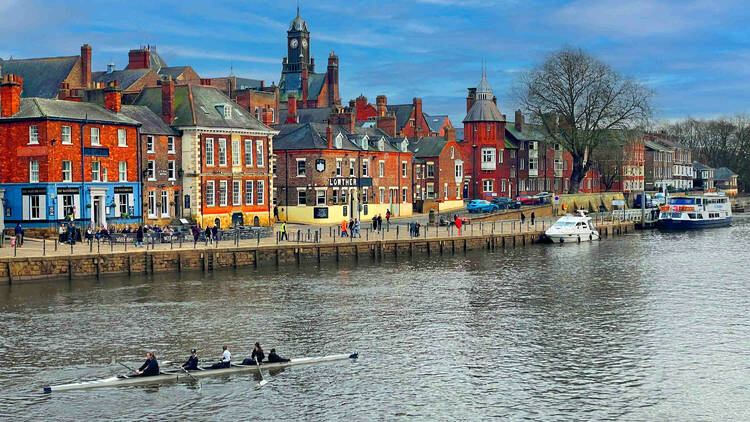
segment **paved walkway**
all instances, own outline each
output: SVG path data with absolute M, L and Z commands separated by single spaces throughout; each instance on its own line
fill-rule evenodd
M 459 237 L 458 230 L 453 227 L 444 227 L 426 226 L 426 215 L 408 218 L 394 219 L 386 228 L 386 223 L 381 231 L 373 231 L 370 222 L 362 226 L 360 238 L 340 237 L 340 226 L 316 226 L 293 224 L 287 224 L 287 230 L 290 239 L 279 242 L 275 237 L 247 240 L 240 240 L 238 245 L 233 239 L 224 239 L 217 244 L 201 242 L 195 245 L 191 242 L 187 243 L 162 243 L 153 245 L 153 250 L 162 251 L 173 249 L 194 249 L 272 246 L 279 244 L 314 243 L 316 230 L 318 234 L 319 243 L 334 244 L 357 242 L 371 240 L 392 240 L 409 238 L 409 222 L 416 220 L 423 224 L 420 231 L 420 237 L 439 238 Z M 10 248 L 7 239 L 0 251 L 0 258 L 9 257 L 20 257 L 55 256 L 120 253 L 146 250 L 146 247 L 137 248 L 132 244 L 115 243 L 111 245 L 107 242 L 77 243 L 72 247 L 67 244 L 60 244 L 52 240 L 43 241 L 34 239 L 27 239 L 23 247 Z M 545 231 L 557 218 L 536 219 L 533 226 L 529 220 L 522 226 L 519 220 L 476 223 L 463 225 L 461 236 L 469 236 L 495 233 L 500 234 L 520 233 L 536 231 Z M 280 223 L 275 226 L 276 232 L 280 232 Z M 148 245 L 148 250 L 152 250 L 152 246 Z

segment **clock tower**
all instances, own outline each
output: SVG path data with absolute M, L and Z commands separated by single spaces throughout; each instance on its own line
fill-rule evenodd
M 310 52 L 310 35 L 305 20 L 300 17 L 299 12 L 299 8 L 297 8 L 297 15 L 291 22 L 287 34 L 287 46 L 288 52 L 287 56 L 284 60 L 282 73 L 297 73 L 306 68 L 312 74 L 314 71 L 314 65 L 311 59 Z

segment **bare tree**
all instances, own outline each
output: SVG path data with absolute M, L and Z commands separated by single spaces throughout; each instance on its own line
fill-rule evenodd
M 579 49 L 564 48 L 551 54 L 537 67 L 522 74 L 516 89 L 519 102 L 537 123 L 543 125 L 551 142 L 559 144 L 572 155 L 572 171 L 569 193 L 576 193 L 582 180 L 593 162 L 586 157 L 594 155 L 599 147 L 612 136 L 612 131 L 631 128 L 643 123 L 651 117 L 650 101 L 654 92 L 639 82 L 622 76 L 606 64 Z

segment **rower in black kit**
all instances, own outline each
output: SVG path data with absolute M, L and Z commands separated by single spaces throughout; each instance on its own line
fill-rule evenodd
M 256 362 L 261 364 L 265 356 L 265 355 L 259 343 L 260 342 L 256 342 L 252 351 L 251 358 L 247 358 L 243 360 L 242 365 L 256 365 Z
M 136 371 L 134 376 L 155 376 L 160 374 L 159 366 L 155 354 L 151 352 L 147 352 L 146 355 L 147 358 L 143 365 Z

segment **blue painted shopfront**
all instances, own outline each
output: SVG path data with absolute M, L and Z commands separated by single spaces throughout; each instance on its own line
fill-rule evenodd
M 20 222 L 25 227 L 56 227 L 61 223 L 73 219 L 78 226 L 85 227 L 90 225 L 95 227 L 125 224 L 136 224 L 141 222 L 142 213 L 140 184 L 136 182 L 130 183 L 92 183 L 88 182 L 83 185 L 79 183 L 50 183 L 4 184 L 0 187 L 5 189 L 4 203 L 5 207 L 5 225 L 10 228 Z

